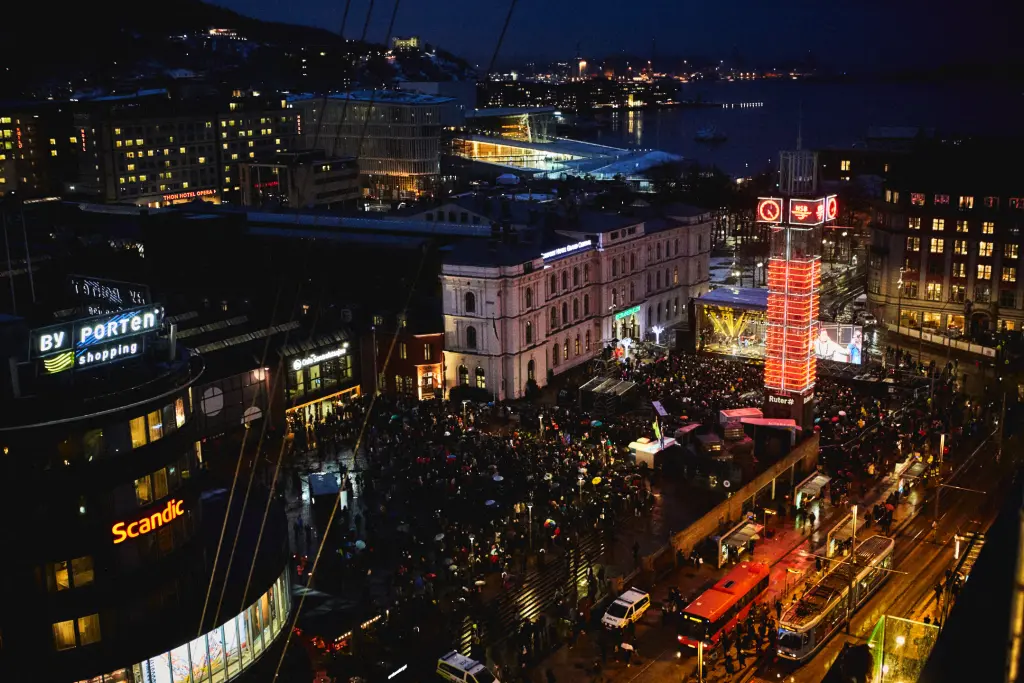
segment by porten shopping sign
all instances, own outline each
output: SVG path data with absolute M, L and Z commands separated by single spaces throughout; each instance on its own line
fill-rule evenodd
M 34 330 L 30 334 L 30 359 L 42 361 L 44 371 L 50 374 L 71 369 L 84 369 L 141 355 L 144 349 L 144 335 L 157 332 L 162 324 L 164 312 L 162 307 L 149 305 L 100 316 L 85 318 Z

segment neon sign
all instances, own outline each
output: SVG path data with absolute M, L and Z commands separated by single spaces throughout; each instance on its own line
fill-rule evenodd
M 591 240 L 585 240 L 577 243 L 572 244 L 550 251 L 542 253 L 542 259 L 546 260 L 567 254 L 591 246 Z
M 30 332 L 30 358 L 44 360 L 44 369 L 50 375 L 73 367 L 84 368 L 140 355 L 144 350 L 144 340 L 136 337 L 158 331 L 162 324 L 164 312 L 162 308 L 150 305 L 34 330 Z
M 614 320 L 618 321 L 636 314 L 640 313 L 640 307 L 641 306 L 637 305 L 619 312 L 614 315 Z
M 345 355 L 348 352 L 346 348 L 342 347 L 320 354 L 313 354 L 302 359 L 296 359 L 292 364 L 293 370 L 300 370 L 308 366 L 327 360 Z
M 826 197 L 825 204 L 825 221 L 831 221 L 836 220 L 838 213 L 838 203 L 836 194 Z
M 130 538 L 135 538 L 148 533 L 170 522 L 184 514 L 184 501 L 171 499 L 164 509 L 130 523 L 118 522 L 112 526 L 113 544 L 119 544 Z
M 759 198 L 757 206 L 757 222 L 777 223 L 781 221 L 782 211 L 782 200 L 775 198 Z
M 182 199 L 199 198 L 197 197 L 208 196 L 216 194 L 216 189 L 202 189 L 204 190 L 199 190 L 163 195 L 162 200 L 166 202 L 176 201 Z
M 271 181 L 260 183 L 256 183 L 253 185 L 254 189 L 264 189 L 271 188 L 279 186 L 279 181 Z
M 824 222 L 825 218 L 825 199 L 808 200 L 802 199 L 790 199 L 790 209 L 789 222 L 798 225 L 818 225 Z

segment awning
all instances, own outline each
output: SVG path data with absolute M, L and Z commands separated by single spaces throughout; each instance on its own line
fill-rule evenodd
M 814 497 L 820 496 L 822 491 L 831 479 L 828 475 L 821 473 L 817 473 L 805 480 L 799 485 L 796 493 Z
M 722 545 L 737 548 L 744 548 L 754 535 L 758 534 L 763 530 L 763 526 L 752 521 L 748 521 L 732 531 L 722 539 Z

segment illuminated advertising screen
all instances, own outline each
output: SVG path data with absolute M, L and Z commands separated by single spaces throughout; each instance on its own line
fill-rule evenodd
M 823 360 L 829 360 L 858 365 L 862 364 L 863 352 L 863 334 L 861 326 L 835 323 L 819 323 L 817 336 L 814 341 L 814 349 L 816 357 Z
M 825 199 L 790 199 L 789 219 L 789 223 L 795 225 L 818 225 L 823 223 L 825 219 Z
M 780 223 L 782 219 L 783 200 L 778 198 L 762 198 L 758 199 L 757 210 L 757 222 L 772 223 Z
M 149 289 L 144 285 L 97 278 L 79 275 L 71 275 L 68 279 L 69 288 L 73 296 L 82 302 L 85 314 L 96 316 L 115 313 L 130 308 L 144 306 L 151 303 Z

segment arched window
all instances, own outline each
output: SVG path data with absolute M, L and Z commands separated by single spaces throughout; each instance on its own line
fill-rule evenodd
M 533 344 L 533 338 L 532 323 L 528 321 L 525 325 L 525 340 L 526 344 Z
M 587 282 L 588 284 L 590 279 L 589 274 L 589 265 L 585 264 L 583 268 L 583 278 L 585 285 Z
M 666 268 L 665 275 L 665 286 L 667 287 L 669 286 L 671 281 L 670 278 L 670 272 L 668 268 Z
M 620 258 L 620 269 L 623 274 L 627 273 L 626 272 L 626 258 L 624 253 Z
M 635 283 L 631 281 L 629 285 L 629 300 L 632 301 L 635 299 Z
M 585 346 L 586 352 L 590 352 L 591 348 L 591 332 L 587 329 L 585 336 Z
M 579 302 L 579 298 L 573 298 L 573 319 L 576 320 L 579 318 L 580 313 Z
M 569 289 L 568 272 L 564 270 L 561 275 L 562 287 L 563 291 Z
M 469 326 L 466 330 L 466 344 L 467 348 L 472 349 L 477 349 L 477 332 L 475 327 Z
M 469 386 L 469 373 L 468 368 L 464 365 L 460 365 L 458 369 L 458 377 L 459 385 L 464 386 Z
M 532 288 L 527 288 L 525 292 L 525 305 L 527 309 L 532 308 L 533 304 L 533 295 Z
M 673 270 L 673 280 L 672 278 L 673 285 L 678 285 L 679 283 L 678 267 L 674 267 Z
M 647 292 L 651 292 L 651 284 L 652 280 L 650 271 L 647 274 Z
M 478 366 L 475 370 L 476 387 L 482 389 L 486 389 L 486 379 L 484 369 Z
M 677 237 L 674 241 L 674 255 L 678 256 L 679 252 L 679 240 Z
M 630 255 L 630 272 L 635 271 L 636 267 L 636 256 L 635 252 L 631 252 Z
M 473 292 L 467 292 L 465 295 L 465 312 L 470 313 L 475 313 L 475 296 Z
M 568 324 L 569 322 L 569 308 L 567 302 L 562 302 L 562 321 L 563 325 Z
M 618 305 L 617 296 L 617 290 L 613 287 L 611 290 L 611 300 L 612 306 L 614 306 Z
M 611 265 L 611 273 L 612 277 L 617 277 L 618 273 L 618 262 L 613 258 Z
M 559 345 L 556 340 L 552 348 L 552 365 L 556 367 L 559 363 L 560 357 L 560 350 Z
M 575 338 L 574 351 L 576 356 L 579 356 L 581 351 L 581 341 L 578 333 Z
M 661 243 L 657 243 L 656 248 L 656 257 L 659 261 L 660 260 L 662 256 L 662 250 Z
M 656 288 L 659 289 L 661 288 L 661 273 L 659 270 L 656 274 Z
M 666 258 L 671 257 L 670 244 L 667 238 L 665 244 L 665 254 Z
M 531 359 L 528 363 L 527 370 L 527 376 L 528 380 L 535 380 L 535 361 Z
M 679 310 L 679 299 L 677 296 L 674 300 L 673 309 L 673 315 L 677 315 Z
M 554 296 L 557 292 L 557 277 L 553 272 L 550 277 L 550 295 Z
M 583 312 L 584 316 L 588 316 L 590 313 L 590 303 L 589 294 L 585 294 L 583 300 Z
M 563 344 L 563 358 L 568 361 L 569 355 L 569 341 L 567 337 Z
M 558 327 L 558 318 L 557 307 L 553 306 L 550 311 L 550 329 L 554 329 Z
M 661 323 L 662 317 L 662 304 L 659 302 L 657 305 L 657 322 Z
M 652 307 L 648 305 L 647 318 L 647 324 L 649 325 L 653 322 Z
M 580 271 L 578 267 L 573 268 L 573 286 L 576 287 L 580 286 Z

